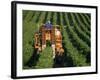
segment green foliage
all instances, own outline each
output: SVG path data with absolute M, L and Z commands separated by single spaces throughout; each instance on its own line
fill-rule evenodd
M 90 22 L 91 17 L 87 16 L 90 14 L 83 14 L 85 18 L 89 25 L 91 24 L 91 20 Z
M 76 22 L 73 14 L 71 12 L 70 16 L 71 15 L 73 23 L 74 23 L 74 29 L 79 37 L 83 40 L 90 46 L 90 38 L 79 28 L 77 23 Z
M 90 26 L 87 21 L 85 17 L 81 14 L 79 13 L 80 16 L 83 21 L 83 22 L 89 29 L 90 31 Z
M 57 19 L 57 17 L 56 12 L 53 12 L 53 23 L 52 21 L 53 25 L 56 25 Z
M 47 12 L 48 14 L 47 13 L 46 21 L 50 21 L 51 17 L 51 12 Z
M 81 25 L 79 25 L 80 27 L 84 32 L 85 33 L 90 37 L 90 30 L 89 32 L 86 26 L 85 28 L 85 26 L 81 20 L 78 14 L 76 12 L 74 15 L 76 18 L 76 23 Z
M 53 57 L 52 52 L 52 48 L 48 46 L 40 53 L 40 56 L 36 66 L 34 67 L 37 68 L 51 68 L 53 64 L 53 60 L 52 55 Z
M 70 57 L 72 58 L 73 62 L 74 65 L 77 66 L 86 66 L 87 65 L 85 56 L 79 53 L 79 52 L 73 45 L 70 41 L 70 38 L 69 40 L 68 35 L 65 29 L 63 27 L 63 34 L 64 44 L 65 42 L 64 46 L 67 50 L 67 53 L 66 54 Z
M 34 51 L 32 47 L 28 44 L 26 44 L 23 48 L 23 65 L 25 66 L 28 62 L 29 60 L 32 56 L 33 51 Z
M 40 54 L 37 54 L 35 49 L 34 48 L 34 33 L 38 31 L 40 26 L 49 20 L 55 25 L 57 24 L 58 25 L 59 23 L 63 39 L 64 57 L 65 63 L 64 61 L 64 66 L 67 67 L 69 63 L 71 63 L 70 65 L 71 67 L 82 66 L 86 66 L 90 65 L 91 61 L 90 58 L 91 52 L 90 48 L 91 44 L 90 37 L 91 37 L 90 30 L 91 30 L 90 23 L 91 18 L 90 14 L 82 13 L 75 13 L 59 12 L 55 12 L 39 11 L 35 11 L 23 10 L 23 67 L 24 69 L 37 68 L 49 68 L 53 67 L 54 63 L 54 61 L 52 57 L 53 56 L 52 52 L 52 48 L 49 45 L 50 44 L 49 42 L 47 43 L 48 45 Z M 70 59 L 69 61 L 66 59 Z M 73 62 L 68 62 L 71 61 Z M 34 56 L 35 54 L 35 58 Z M 30 65 L 31 63 L 31 67 Z

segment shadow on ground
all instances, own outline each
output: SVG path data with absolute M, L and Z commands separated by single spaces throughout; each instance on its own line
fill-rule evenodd
M 64 54 L 61 56 L 56 55 L 54 59 L 54 61 L 53 68 L 64 67 L 74 67 L 76 65 L 73 65 L 73 61 L 72 60 L 67 54 L 68 53 L 66 49 L 64 49 Z

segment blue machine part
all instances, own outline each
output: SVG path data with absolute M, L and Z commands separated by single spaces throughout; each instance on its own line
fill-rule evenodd
M 50 21 L 48 21 L 45 25 L 45 26 L 47 29 L 51 29 L 52 27 L 52 25 Z

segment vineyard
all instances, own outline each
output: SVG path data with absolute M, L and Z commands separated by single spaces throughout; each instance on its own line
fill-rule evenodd
M 35 11 L 23 10 L 23 69 L 33 69 L 44 68 L 67 67 L 73 67 L 86 66 L 90 66 L 91 64 L 91 30 L 91 15 L 88 13 L 78 13 L 60 12 L 53 12 L 39 11 Z M 35 49 L 34 48 L 34 33 L 39 30 L 40 25 L 44 24 L 48 21 L 52 21 L 50 22 L 54 25 L 60 25 L 60 28 L 62 33 L 63 41 L 64 55 L 61 57 L 53 59 L 52 56 L 52 50 L 50 46 L 48 46 L 39 54 L 37 54 Z

